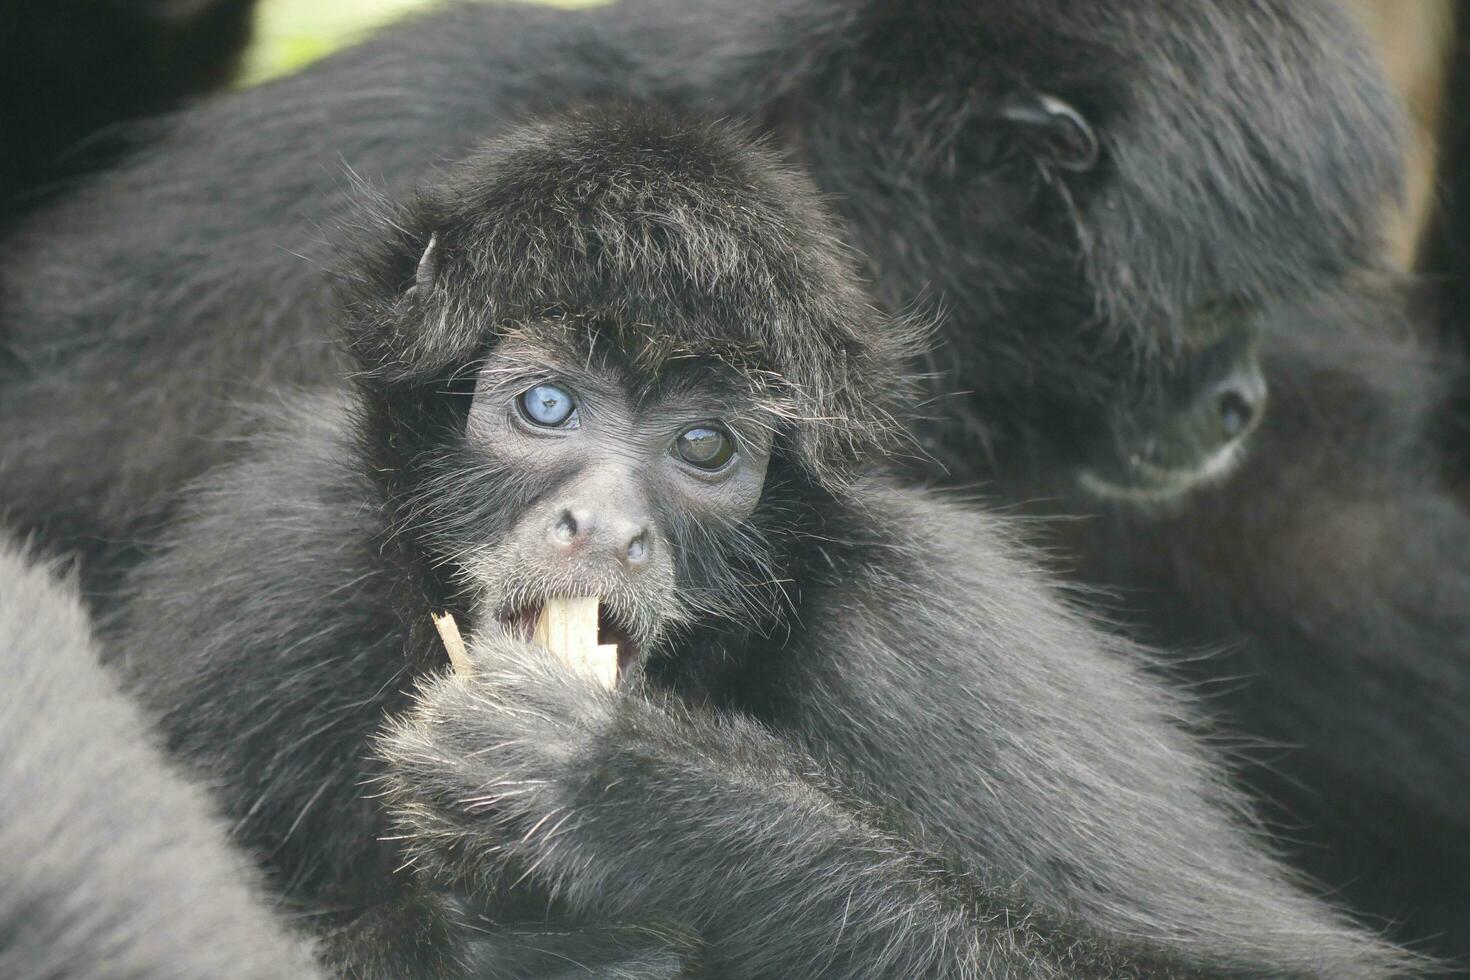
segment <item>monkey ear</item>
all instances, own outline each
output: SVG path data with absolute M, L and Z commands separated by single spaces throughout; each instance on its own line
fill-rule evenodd
M 438 276 L 440 255 L 438 233 L 434 232 L 430 236 L 429 240 L 416 266 L 413 284 L 407 292 L 411 293 L 425 293 L 431 290 Z
M 1100 146 L 1096 133 L 1081 112 L 1064 100 L 1045 93 L 1017 92 L 1004 97 L 992 106 L 991 112 L 995 118 L 1019 128 L 1025 133 L 1025 137 L 1048 161 L 1065 170 L 1081 173 L 1092 169 L 1100 157 Z

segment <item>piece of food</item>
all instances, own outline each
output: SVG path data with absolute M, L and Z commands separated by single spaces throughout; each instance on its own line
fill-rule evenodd
M 452 614 L 447 612 L 440 614 L 431 614 L 432 620 L 441 638 L 455 673 L 464 675 L 471 673 L 471 666 L 464 641 Z
M 535 629 L 532 641 L 544 646 L 575 669 L 586 671 L 609 688 L 616 687 L 619 669 L 618 645 L 599 645 L 599 600 L 595 597 L 551 598 L 546 601 Z

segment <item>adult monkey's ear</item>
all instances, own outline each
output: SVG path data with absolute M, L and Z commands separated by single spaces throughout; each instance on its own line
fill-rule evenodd
M 1100 155 L 1100 145 L 1095 132 L 1081 112 L 1065 101 L 1050 94 L 1022 90 L 1005 96 L 988 106 L 987 115 L 1016 128 L 1020 137 L 1038 157 L 1062 169 L 1073 172 L 1085 172 L 1095 167 Z

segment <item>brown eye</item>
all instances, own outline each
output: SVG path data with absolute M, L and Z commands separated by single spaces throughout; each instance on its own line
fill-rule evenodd
M 682 433 L 675 441 L 674 452 L 682 460 L 698 468 L 709 471 L 716 471 L 727 465 L 735 454 L 734 439 L 721 429 L 708 426 L 697 426 Z

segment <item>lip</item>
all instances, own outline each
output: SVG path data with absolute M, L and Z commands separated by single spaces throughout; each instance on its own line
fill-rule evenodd
M 604 597 L 598 596 L 598 645 L 616 645 L 618 674 L 620 681 L 642 658 L 642 648 L 634 638 L 634 631 L 626 618 Z M 523 642 L 532 643 L 547 599 L 559 597 L 548 597 L 527 603 L 498 616 L 497 620 L 504 630 Z
M 1191 490 L 1220 481 L 1234 470 L 1243 453 L 1241 441 L 1237 440 L 1207 457 L 1201 465 L 1188 469 L 1169 469 L 1158 467 L 1141 460 L 1130 462 L 1126 480 L 1120 481 L 1104 476 L 1091 468 L 1078 472 L 1078 480 L 1083 489 L 1097 498 L 1138 503 L 1161 503 L 1174 499 Z

